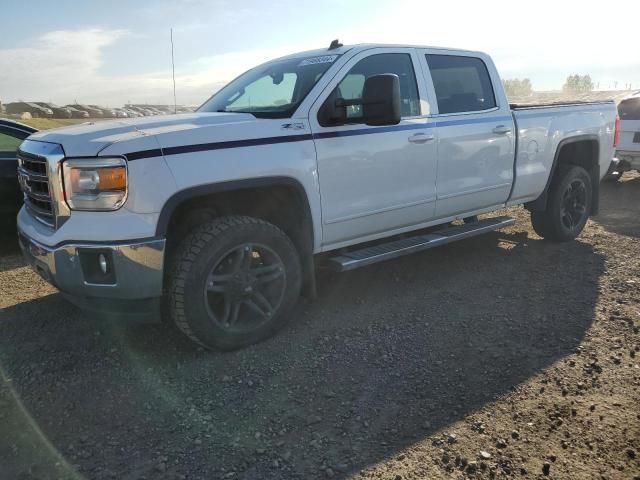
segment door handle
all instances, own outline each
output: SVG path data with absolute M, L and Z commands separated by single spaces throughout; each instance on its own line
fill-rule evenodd
M 492 129 L 493 133 L 498 134 L 506 134 L 511 132 L 511 128 L 507 126 L 503 125 L 498 125 Z
M 435 139 L 435 135 L 422 133 L 416 133 L 408 138 L 408 141 L 412 143 L 420 144 L 425 143 L 431 141 Z

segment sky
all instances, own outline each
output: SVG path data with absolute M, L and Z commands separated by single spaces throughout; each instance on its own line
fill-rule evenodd
M 235 76 L 266 60 L 298 51 L 327 47 L 335 37 L 345 44 L 366 43 L 390 43 L 453 47 L 485 51 L 493 57 L 502 78 L 530 78 L 535 90 L 560 89 L 569 74 L 589 74 L 600 89 L 621 89 L 630 84 L 640 90 L 640 18 L 635 0 L 566 1 L 440 0 L 319 0 L 315 2 L 287 0 L 92 0 L 0 0 L 0 101 L 51 101 L 58 104 L 89 103 L 114 107 L 127 103 L 173 104 L 170 33 L 173 29 L 178 105 L 198 105 Z

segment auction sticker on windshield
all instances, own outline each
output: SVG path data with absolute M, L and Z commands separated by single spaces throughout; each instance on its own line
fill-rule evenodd
M 306 59 L 300 62 L 298 66 L 303 66 L 320 64 L 325 63 L 331 63 L 335 61 L 338 57 L 338 55 L 328 55 L 324 56 L 316 57 Z

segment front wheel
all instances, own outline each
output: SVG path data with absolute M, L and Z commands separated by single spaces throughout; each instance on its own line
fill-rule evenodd
M 227 350 L 237 349 L 268 338 L 286 325 L 301 290 L 301 269 L 299 256 L 290 239 L 276 226 L 255 218 L 236 216 L 227 216 L 205 223 L 186 236 L 174 257 L 174 267 L 169 280 L 169 302 L 172 318 L 179 329 L 196 342 L 208 348 Z
M 532 212 L 531 219 L 533 227 L 537 234 L 548 240 L 562 242 L 575 239 L 582 231 L 588 219 L 592 204 L 593 189 L 590 177 L 586 170 L 578 166 L 563 166 L 551 183 L 546 210 Z

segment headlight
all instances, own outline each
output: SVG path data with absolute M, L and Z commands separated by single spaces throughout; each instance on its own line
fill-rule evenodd
M 96 159 L 70 159 L 63 162 L 64 193 L 66 201 L 70 209 L 75 210 L 106 211 L 117 210 L 124 204 L 127 194 L 127 170 L 126 161 L 122 158 L 100 158 Z

